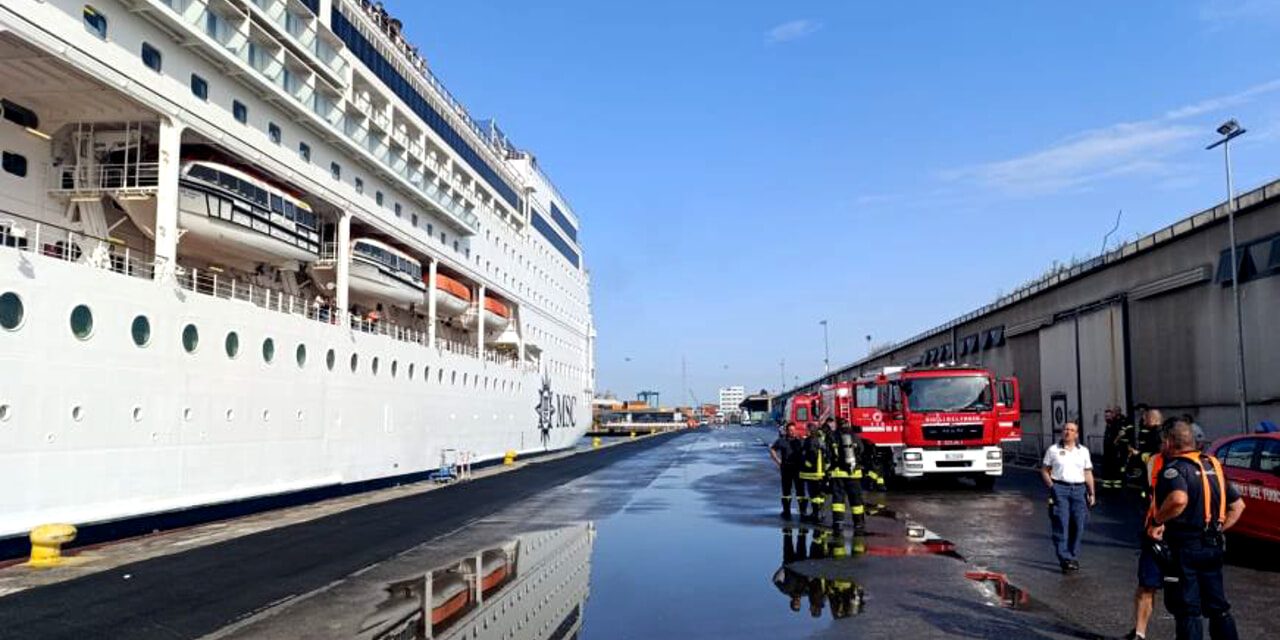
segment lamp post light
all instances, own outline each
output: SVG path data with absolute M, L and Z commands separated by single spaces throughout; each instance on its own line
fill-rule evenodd
M 1228 227 L 1230 251 L 1232 292 L 1236 322 L 1237 367 L 1237 389 L 1242 432 L 1249 432 L 1249 418 L 1247 400 L 1247 385 L 1243 330 L 1242 303 L 1239 290 L 1239 260 L 1235 228 L 1236 199 L 1234 192 L 1232 170 L 1229 148 L 1229 141 L 1247 132 L 1234 118 L 1220 125 L 1216 131 L 1222 138 L 1205 148 L 1211 150 L 1219 146 L 1223 146 L 1227 187 Z
M 823 327 L 824 349 L 824 375 L 830 373 L 829 356 L 829 347 L 828 322 L 825 318 L 818 323 Z

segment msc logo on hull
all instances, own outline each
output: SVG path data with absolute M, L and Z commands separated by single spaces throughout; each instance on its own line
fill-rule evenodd
M 549 445 L 550 436 L 552 428 L 569 428 L 574 427 L 576 423 L 574 415 L 576 407 L 577 396 L 570 394 L 555 394 L 551 388 L 550 376 L 544 375 L 542 386 L 539 395 L 539 403 L 535 408 L 538 418 L 538 424 L 544 449 Z

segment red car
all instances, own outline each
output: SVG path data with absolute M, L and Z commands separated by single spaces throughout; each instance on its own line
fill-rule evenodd
M 1280 543 L 1280 433 L 1266 433 L 1234 436 L 1221 439 L 1210 446 L 1209 451 L 1222 462 L 1228 479 L 1244 499 L 1246 506 L 1244 513 L 1232 531 L 1239 534 Z

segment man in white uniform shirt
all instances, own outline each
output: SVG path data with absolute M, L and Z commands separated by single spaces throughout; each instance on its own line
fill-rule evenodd
M 1052 536 L 1060 566 L 1064 573 L 1079 570 L 1078 555 L 1088 516 L 1088 509 L 1095 504 L 1095 492 L 1091 458 L 1088 449 L 1079 443 L 1079 428 L 1077 423 L 1069 422 L 1064 425 L 1061 441 L 1049 447 L 1043 460 L 1042 475 L 1045 484 L 1051 492 L 1050 505 Z

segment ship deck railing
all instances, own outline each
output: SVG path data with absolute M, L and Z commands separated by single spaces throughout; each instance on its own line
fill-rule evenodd
M 478 346 L 473 342 L 437 336 L 433 346 L 427 330 L 350 314 L 340 314 L 323 300 L 304 298 L 277 288 L 241 280 L 214 269 L 189 268 L 180 266 L 173 270 L 174 281 L 181 289 L 222 299 L 246 302 L 263 309 L 298 316 L 326 324 L 339 324 L 341 315 L 345 315 L 351 329 L 365 333 L 384 336 L 400 342 L 413 343 L 442 352 L 480 358 Z M 9 249 L 100 269 L 144 280 L 156 280 L 156 274 L 165 272 L 163 260 L 157 260 L 153 253 L 133 247 L 118 239 L 98 237 L 47 222 L 42 222 L 0 209 L 0 249 Z M 485 349 L 484 361 L 519 369 L 534 369 L 536 365 L 528 363 L 522 364 L 511 354 Z
M 102 194 L 111 194 L 121 198 L 138 197 L 149 197 L 157 191 L 159 182 L 159 163 L 129 163 L 125 164 L 50 164 L 47 168 L 47 188 L 50 193 L 65 196 L 98 196 Z

